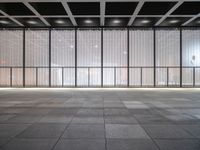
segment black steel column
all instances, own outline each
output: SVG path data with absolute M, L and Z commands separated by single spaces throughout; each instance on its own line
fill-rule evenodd
M 12 87 L 12 66 L 10 69 L 10 87 Z
M 77 87 L 77 29 L 75 29 L 75 87 Z
M 169 68 L 167 66 L 167 88 L 169 84 Z
M 25 29 L 23 29 L 23 87 L 25 87 Z
M 88 67 L 88 87 L 90 87 L 90 67 Z
M 64 68 L 62 66 L 62 88 L 64 85 Z
M 142 80 L 143 82 L 143 68 L 141 66 L 140 70 L 141 69 L 140 73 L 140 77 L 141 81 L 140 80 L 141 88 L 143 84 Z
M 196 81 L 195 76 L 195 71 L 196 73 L 195 68 L 194 66 L 193 68 L 193 87 L 195 87 L 195 79 Z
M 180 87 L 182 87 L 182 28 L 180 28 Z
M 51 29 L 49 29 L 49 87 L 51 87 Z
M 127 85 L 129 88 L 129 27 L 127 30 Z
M 38 87 L 38 67 L 36 67 L 36 87 Z
M 154 28 L 153 30 L 153 38 L 154 42 L 153 40 L 154 44 L 154 51 L 153 53 L 154 57 L 153 55 L 154 63 L 154 88 L 156 85 L 156 33 Z
M 103 28 L 101 28 L 101 87 L 103 87 Z

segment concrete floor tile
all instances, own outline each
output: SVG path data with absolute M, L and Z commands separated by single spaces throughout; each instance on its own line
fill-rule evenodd
M 73 117 L 62 115 L 45 115 L 45 116 L 41 118 L 38 122 L 41 123 L 66 123 L 67 124 L 71 122 L 72 118 Z
M 101 138 L 101 139 L 105 138 L 104 132 L 105 133 L 104 125 L 95 125 L 97 124 L 90 125 L 92 124 L 88 125 L 84 125 L 82 124 L 80 125 L 76 124 L 72 125 L 74 124 L 70 125 L 64 133 L 62 137 L 63 138 L 73 138 L 71 139 L 75 138 L 79 139 L 86 138 L 94 139 L 97 138 Z
M 108 124 L 138 124 L 137 120 L 133 117 L 129 116 L 105 116 L 105 123 Z
M 63 139 L 59 141 L 56 145 L 54 149 L 55 150 L 105 150 L 105 140 L 82 140 L 84 139 L 70 140 Z
M 59 138 L 64 131 L 67 125 L 65 124 L 34 124 L 32 125 L 25 130 L 17 137 L 21 138 Z
M 184 130 L 180 127 L 175 125 L 145 125 L 143 126 L 146 132 L 153 138 L 164 138 L 168 139 L 166 138 L 175 139 L 179 139 L 194 138 L 194 136 L 193 136 Z
M 104 120 L 103 117 L 74 117 L 71 123 L 74 124 L 104 124 Z
M 162 150 L 199 150 L 200 148 L 200 141 L 196 140 L 155 140 L 157 144 L 160 148 Z
M 107 124 L 105 125 L 106 129 L 106 138 L 110 138 L 125 139 L 148 139 L 149 137 L 143 129 L 138 125 L 130 125 L 114 124 Z
M 13 139 L 13 140 L 4 146 L 3 147 L 2 149 L 5 150 L 48 150 L 52 149 L 55 144 L 57 140 L 58 139 Z
M 120 140 L 112 139 L 108 139 L 107 144 L 107 149 L 110 150 L 159 150 L 156 146 L 151 140 L 147 139 L 135 139 L 133 140 L 134 139 L 129 140 L 131 139 L 126 140 L 118 139 Z
M 29 125 L 30 124 L 0 124 L 0 138 L 5 138 L 14 137 L 26 129 Z
M 194 136 L 198 138 L 200 138 L 200 125 L 182 125 L 181 127 L 185 130 L 192 134 Z

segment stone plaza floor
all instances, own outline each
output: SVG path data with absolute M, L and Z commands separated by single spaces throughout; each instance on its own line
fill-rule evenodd
M 90 89 L 73 89 L 57 88 L 47 89 L 43 88 L 39 89 L 25 89 L 21 88 L 17 89 L 0 89 L 0 150 L 200 150 L 200 89 L 185 88 L 183 89 L 161 89 L 157 88 L 153 89 Z

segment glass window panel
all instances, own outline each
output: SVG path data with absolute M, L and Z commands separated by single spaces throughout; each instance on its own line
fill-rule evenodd
M 173 30 L 169 29 L 171 30 L 164 29 L 166 30 L 156 30 L 156 66 L 171 67 L 180 67 L 180 31 L 175 29 Z M 180 75 L 180 69 L 176 68 L 169 68 L 169 85 L 179 85 Z M 166 83 L 166 77 L 164 77 L 162 76 L 166 74 L 164 72 L 159 75 L 161 75 L 161 77 L 157 76 L 160 74 L 157 75 L 156 76 L 157 79 L 159 79 L 160 86 L 162 83 Z M 160 80 L 163 79 L 163 81 Z
M 157 85 L 160 86 L 158 85 L 162 86 L 167 85 L 167 68 L 156 68 L 156 85 Z
M 178 30 L 156 30 L 156 66 L 180 66 L 180 31 Z
M 127 68 L 116 68 L 116 85 L 119 86 L 121 85 L 126 86 L 127 84 Z
M 38 86 L 49 86 L 49 69 L 47 68 L 38 68 L 38 84 L 37 82 Z
M 75 69 L 73 68 L 64 68 L 64 72 L 63 83 L 64 86 L 74 86 L 75 84 Z
M 169 68 L 169 83 L 167 84 L 174 86 L 179 86 L 180 84 L 180 69 L 178 68 Z
M 64 67 L 69 66 L 74 67 L 75 65 L 75 31 L 73 30 L 52 30 L 51 33 L 51 66 L 59 66 L 61 67 L 66 66 Z
M 82 66 L 86 67 L 99 66 L 97 67 L 101 66 L 101 31 L 99 30 L 78 30 L 77 33 L 77 64 L 79 67 Z
M 109 66 L 113 67 L 114 66 L 118 67 L 119 66 L 127 66 L 127 30 L 104 30 L 103 35 L 103 62 L 104 66 Z
M 10 86 L 10 68 L 0 68 L 0 86 Z
M 182 57 L 182 65 L 185 66 L 192 67 L 196 66 L 200 66 L 200 31 L 195 29 L 184 29 L 186 30 L 182 30 Z M 183 85 L 189 85 L 193 86 L 192 78 L 193 78 L 192 72 L 192 68 L 189 69 L 189 68 L 182 72 L 183 80 Z
M 132 67 L 140 67 L 144 66 L 153 67 L 153 62 L 154 52 L 153 54 L 154 49 L 153 34 L 153 30 L 145 30 L 139 29 L 141 30 L 130 30 L 129 33 L 129 40 L 130 46 L 129 53 L 129 58 L 130 64 L 128 64 Z M 154 78 L 151 74 L 151 76 L 147 73 L 152 73 L 151 71 L 149 72 L 145 69 L 143 67 L 142 74 L 142 83 L 141 80 L 141 68 L 136 68 L 131 70 L 131 73 L 129 70 L 130 85 L 133 85 L 140 86 L 141 84 L 146 85 L 144 84 L 152 85 L 153 78 Z
M 119 67 L 121 66 L 126 67 L 127 65 L 127 30 L 104 30 L 103 35 L 103 66 L 115 67 Z M 114 86 L 116 85 L 114 84 L 123 85 L 125 84 L 124 79 L 120 77 L 121 73 L 120 71 L 115 71 L 114 68 L 106 69 L 104 67 L 104 84 L 106 85 L 110 85 Z M 123 75 L 124 76 L 128 76 L 124 74 L 127 74 L 127 70 Z M 110 79 L 111 81 L 108 80 Z M 115 82 L 112 82 L 113 81 Z
M 51 86 L 62 86 L 62 77 L 63 73 L 62 72 L 62 68 L 51 68 Z
M 90 68 L 89 71 L 89 85 L 92 86 L 97 86 L 101 85 L 101 68 Z
M 153 66 L 153 60 L 154 52 L 153 54 L 154 49 L 153 34 L 153 30 L 130 30 L 129 33 L 129 44 L 130 42 L 129 53 L 130 53 L 129 56 L 130 66 Z
M 115 85 L 114 68 L 113 67 L 111 68 L 104 68 L 103 71 L 103 85 L 106 86 L 114 86 Z
M 89 78 L 88 74 L 88 70 L 89 72 L 88 68 L 78 68 L 77 71 L 77 82 L 79 86 L 88 86 L 88 76 Z
M 190 84 L 190 86 L 193 85 L 193 68 L 182 68 L 182 85 L 184 85 L 189 86 Z
M 151 86 L 154 84 L 154 80 L 153 82 L 154 78 L 154 69 L 152 68 L 142 68 L 142 85 L 145 86 Z
M 92 81 L 94 79 L 98 81 L 101 80 L 101 73 L 98 68 L 90 70 L 92 69 L 90 68 L 80 68 L 83 67 L 100 67 L 101 65 L 101 31 L 97 29 L 89 30 L 82 30 L 82 29 L 77 31 L 77 66 L 79 67 L 78 70 L 77 78 L 78 78 L 77 84 L 83 86 L 89 86 L 95 83 L 96 84 L 100 85 L 100 82 L 96 82 Z M 92 71 L 91 73 L 89 72 Z M 96 71 L 98 72 L 93 72 Z
M 195 71 L 195 84 L 196 86 L 200 86 L 200 68 L 196 68 Z
M 183 30 L 182 33 L 182 57 L 183 55 L 182 60 L 183 61 L 182 64 L 184 66 L 200 66 L 200 30 Z
M 36 86 L 36 68 L 26 68 L 25 71 L 26 76 L 25 81 L 25 85 L 28 86 Z
M 49 66 L 49 31 L 47 30 L 26 30 L 25 39 L 25 47 L 26 49 L 25 58 L 26 56 L 25 61 L 26 66 L 30 66 L 32 67 L 37 66 L 41 67 L 42 66 Z
M 13 68 L 12 71 L 12 85 L 15 86 L 22 86 L 23 84 L 23 69 L 21 68 Z
M 23 31 L 21 30 L 1 30 L 0 33 L 0 66 L 18 66 L 23 66 Z
M 141 86 L 141 68 L 129 68 L 129 75 L 130 73 L 129 80 L 129 85 L 132 86 Z

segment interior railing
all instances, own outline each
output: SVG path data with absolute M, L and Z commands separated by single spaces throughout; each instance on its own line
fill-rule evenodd
M 193 67 L 189 66 L 180 68 L 175 66 L 160 66 L 154 67 L 150 66 L 140 67 L 118 67 L 114 66 L 110 67 L 50 67 L 12 67 L 9 66 L 5 67 L 0 67 L 0 87 L 188 87 L 196 87 L 200 85 L 200 67 Z

